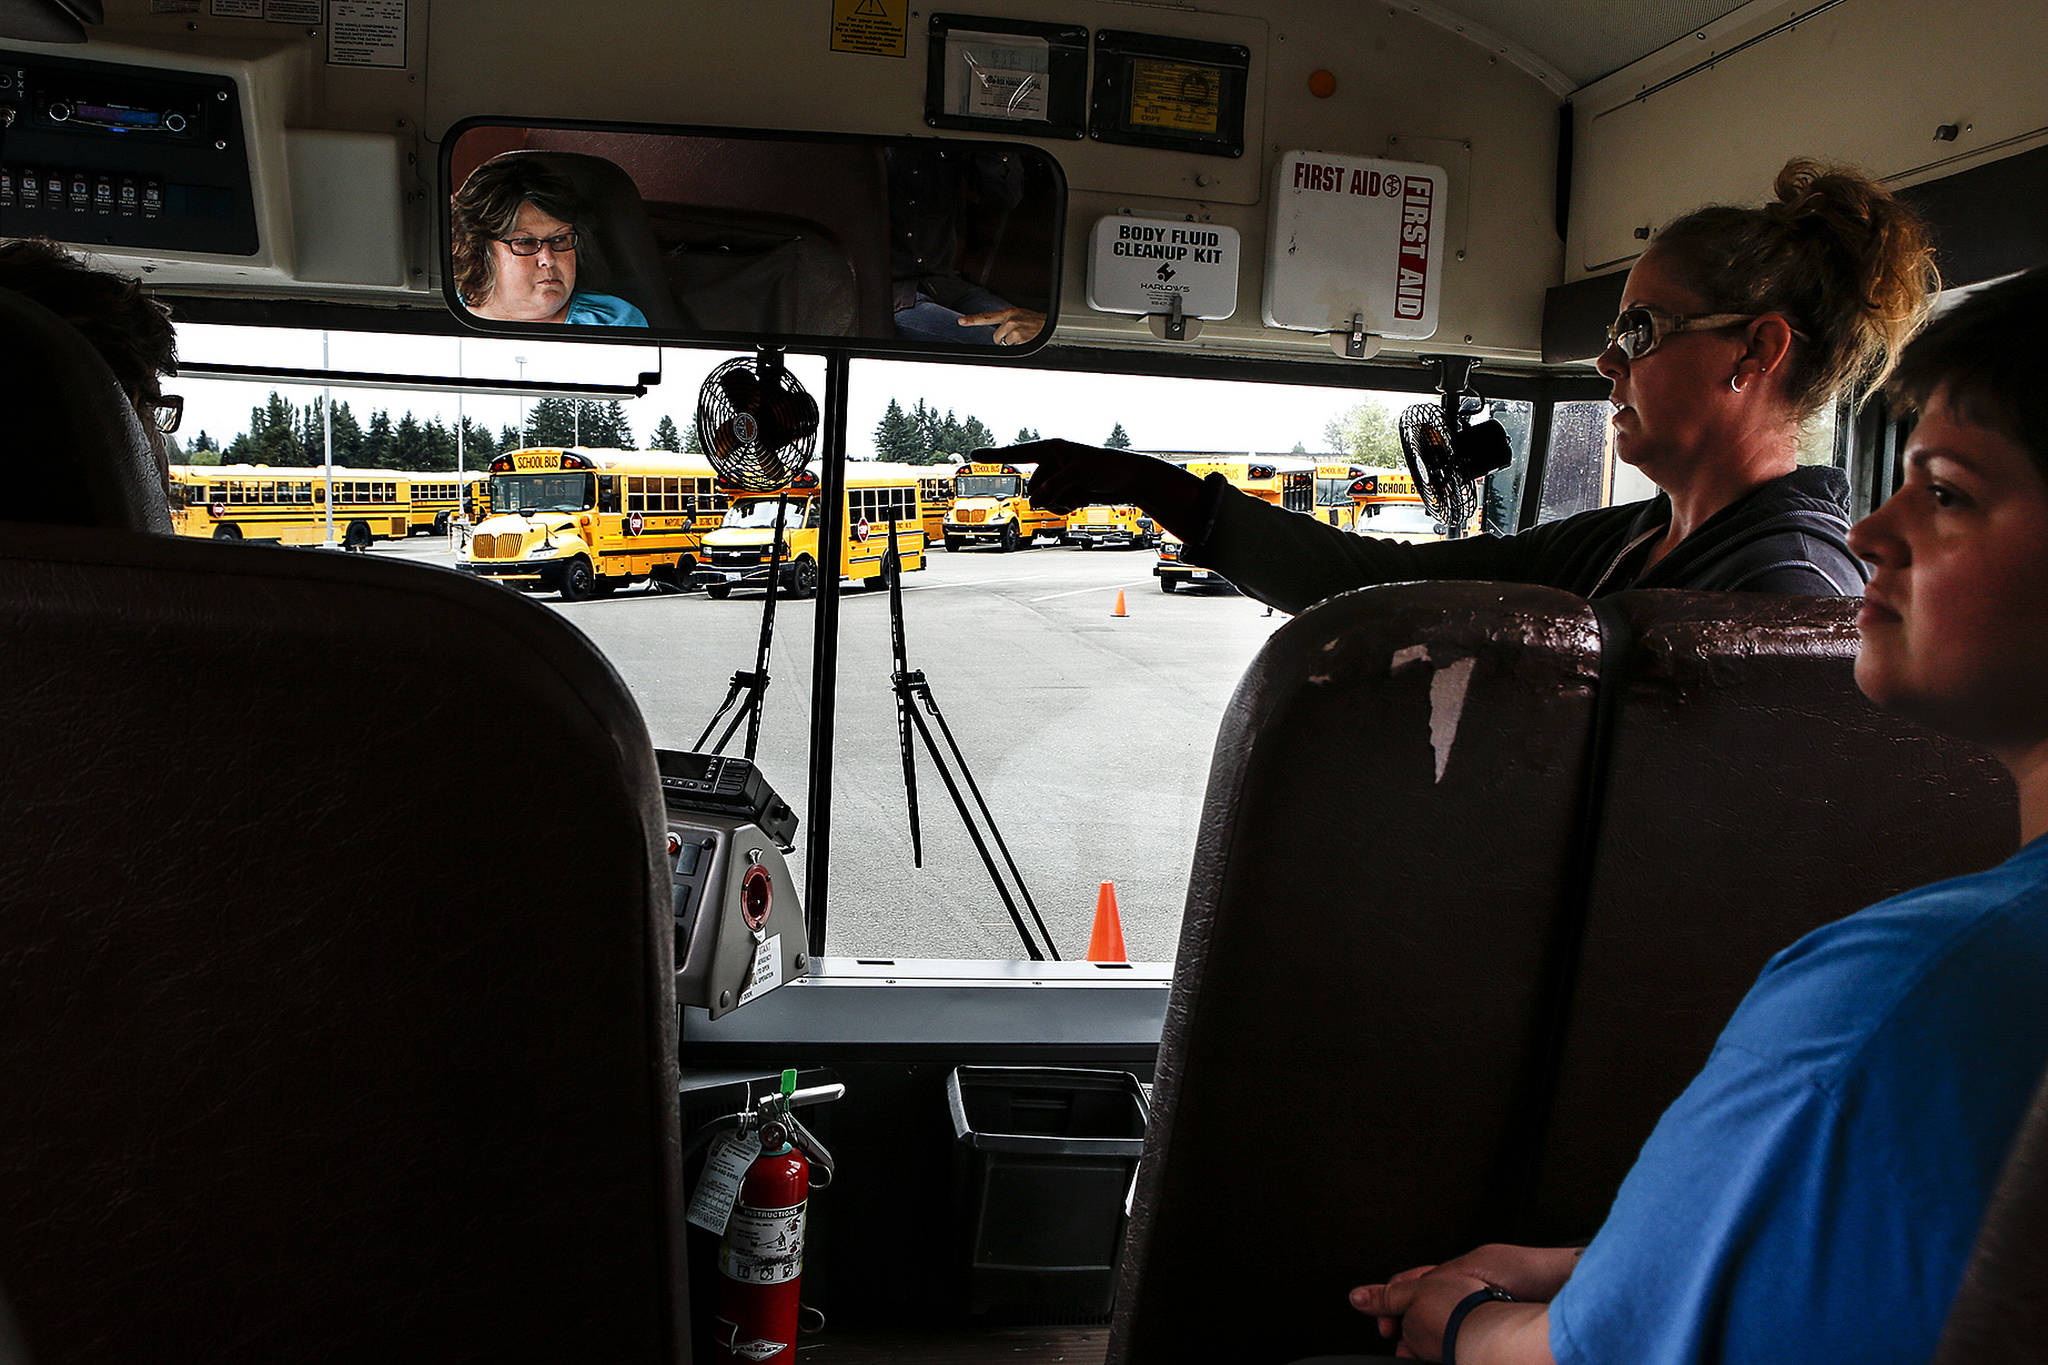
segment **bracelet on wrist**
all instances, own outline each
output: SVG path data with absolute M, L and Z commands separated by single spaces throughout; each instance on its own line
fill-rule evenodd
M 1465 1319 L 1477 1306 L 1493 1302 L 1516 1302 L 1514 1296 L 1494 1286 L 1486 1286 L 1467 1295 L 1454 1306 L 1447 1319 L 1442 1338 L 1442 1365 L 1456 1365 L 1456 1338 Z

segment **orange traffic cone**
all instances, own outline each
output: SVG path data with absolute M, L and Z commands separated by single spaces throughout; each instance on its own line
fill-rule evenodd
M 1112 616 L 1116 618 L 1123 618 L 1128 616 L 1124 594 L 1123 590 L 1118 590 Z
M 1105 880 L 1101 883 L 1086 960 L 1092 962 L 1126 962 L 1127 957 L 1113 882 Z

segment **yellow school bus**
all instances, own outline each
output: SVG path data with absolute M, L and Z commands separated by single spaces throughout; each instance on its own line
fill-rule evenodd
M 327 544 L 330 530 L 326 469 L 245 465 L 213 466 L 180 465 L 171 467 L 170 501 L 174 531 L 179 535 L 209 539 L 262 541 L 291 545 Z M 405 538 L 415 526 L 411 480 L 436 478 L 402 471 L 335 469 L 331 528 L 335 542 L 351 550 L 363 550 L 376 540 Z
M 1348 530 L 1356 524 L 1359 505 L 1350 494 L 1355 481 L 1373 472 L 1366 467 L 1344 462 L 1318 461 L 1315 466 L 1315 516 L 1328 524 Z
M 1396 471 L 1373 471 L 1353 481 L 1348 494 L 1357 509 L 1353 529 L 1360 534 L 1415 543 L 1444 539 L 1447 531 L 1442 523 L 1428 514 L 1409 473 Z M 1479 524 L 1480 514 L 1476 508 L 1465 534 L 1476 534 Z
M 782 523 L 781 589 L 793 597 L 809 598 L 819 586 L 824 508 L 819 471 L 813 467 L 800 473 L 785 490 L 733 496 L 720 527 L 704 536 L 704 561 L 691 580 L 715 600 L 728 597 L 734 589 L 767 587 L 778 515 Z M 885 586 L 882 569 L 893 521 L 903 570 L 908 573 L 926 567 L 926 542 L 918 471 L 912 466 L 871 462 L 849 463 L 842 505 L 844 521 L 838 574 L 841 580 L 872 588 Z
M 1100 546 L 1120 546 L 1124 548 L 1147 549 L 1156 547 L 1163 533 L 1149 514 L 1134 504 L 1097 504 L 1076 509 L 1067 519 L 1066 536 L 1068 543 L 1091 549 Z
M 1199 478 L 1215 473 L 1246 493 L 1280 507 L 1310 515 L 1316 514 L 1316 465 L 1310 460 L 1290 456 L 1250 457 L 1227 459 L 1198 459 L 1185 462 L 1184 467 Z M 1161 534 L 1154 571 L 1163 593 L 1172 593 L 1183 584 L 1234 588 L 1221 574 L 1185 563 L 1181 557 L 1182 543 L 1170 534 Z
M 1031 545 L 1040 534 L 1063 538 L 1068 519 L 1031 503 L 1025 490 L 1036 465 L 1028 464 L 967 463 L 960 466 L 955 476 L 954 503 L 943 521 L 944 545 L 950 552 L 979 541 L 993 542 L 1005 553 Z
M 476 527 L 457 563 L 464 571 L 528 591 L 551 589 L 570 601 L 606 594 L 638 580 L 681 589 L 696 567 L 705 532 L 719 524 L 727 504 L 704 457 L 660 451 L 536 448 L 500 454 L 490 467 L 490 515 Z
M 955 477 L 952 467 L 938 468 L 920 468 L 917 478 L 923 509 L 923 528 L 927 544 L 941 541 L 944 535 L 945 521 L 953 505 L 955 494 Z
M 411 508 L 408 532 L 446 534 L 450 524 L 459 514 L 473 521 L 478 519 L 468 511 L 475 501 L 474 490 L 483 484 L 488 475 L 480 472 L 462 473 L 443 472 L 439 473 L 416 473 L 403 476 L 408 482 Z

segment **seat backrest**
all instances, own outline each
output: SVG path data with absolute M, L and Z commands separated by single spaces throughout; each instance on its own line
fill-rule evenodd
M 630 168 L 656 226 L 656 236 L 669 246 L 667 265 L 689 323 L 711 330 L 741 330 L 750 325 L 816 334 L 880 337 L 891 336 L 887 181 L 881 151 L 862 144 L 582 133 L 539 128 L 528 139 L 533 148 L 601 150 Z M 772 292 L 773 300 L 750 312 L 741 296 L 746 290 Z
M 1878 710 L 1854 686 L 1857 599 L 1641 591 L 1609 599 L 1627 617 L 1628 648 L 1602 768 L 1603 804 L 1541 1165 L 1524 1217 L 1510 1235 L 1533 1244 L 1581 1244 L 1590 1238 L 1657 1119 L 1705 1063 L 1720 1031 L 1771 956 L 1814 928 L 1913 887 L 1994 865 L 2017 847 L 2016 796 L 2006 771 L 1984 752 Z
M 1275 633 L 1237 689 L 1218 739 L 1196 853 L 1112 1333 L 1111 1360 L 1260 1362 L 1358 1346 L 1360 1322 L 1343 1297 L 1363 1268 L 1455 1255 L 1478 1235 L 1519 1157 L 1512 1140 L 1538 1035 L 1543 973 L 1566 884 L 1595 684 L 1596 628 L 1586 603 L 1550 589 L 1436 582 L 1345 594 Z
M 2044 1077 L 2014 1145 L 1986 1216 L 1935 1355 L 1935 1365 L 2037 1365 L 2048 1358 L 2048 1077 Z
M 658 779 L 643 720 L 616 674 L 580 634 L 531 602 L 448 571 L 307 551 L 12 524 L 0 536 L 0 830 L 0 1279 L 35 1360 L 685 1359 L 672 946 Z
M 1853 600 L 1662 593 L 1624 593 L 1598 607 L 1544 589 L 1417 583 L 1341 595 L 1278 631 L 1248 673 L 1218 738 L 1112 1334 L 1111 1361 L 1162 1362 L 1220 1356 L 1251 1363 L 1357 1349 L 1367 1336 L 1343 1297 L 1351 1284 L 1501 1239 L 1566 1243 L 1591 1236 L 1657 1116 L 1702 1064 L 1715 1036 L 1768 957 L 1812 927 L 1900 890 L 1997 861 L 2014 847 L 2014 793 L 2002 770 L 1971 749 L 1876 711 L 1854 689 Z M 1447 658 L 1475 657 L 1448 764 L 1425 762 Z M 1288 846 L 1333 811 L 1359 811 L 1371 854 L 1340 860 L 1344 841 L 1319 833 L 1311 849 Z
M 169 534 L 171 529 L 162 476 L 137 414 L 100 356 L 75 328 L 36 302 L 10 290 L 0 289 L 0 355 L 0 411 L 8 415 L 6 454 L 0 459 L 8 484 L 7 518 L 65 525 L 96 526 Z

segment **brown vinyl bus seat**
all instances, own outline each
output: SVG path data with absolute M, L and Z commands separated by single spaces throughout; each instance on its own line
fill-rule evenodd
M 1229 706 L 1218 738 L 1196 851 L 1112 1330 L 1111 1360 L 1267 1362 L 1360 1347 L 1360 1319 L 1344 1302 L 1358 1266 L 1445 1259 L 1480 1238 L 1518 1168 L 1516 1119 L 1526 1078 L 1539 1064 L 1540 983 L 1565 896 L 1598 668 L 1596 620 L 1583 600 L 1547 588 L 1434 582 L 1345 595 L 1283 626 L 1256 657 Z
M 1934 1365 L 2037 1365 L 2048 1358 L 2048 1077 L 2044 1077 L 2008 1159 L 1936 1352 Z
M 1769 956 L 1815 925 L 1904 888 L 1996 861 L 2014 847 L 2012 785 L 1988 758 L 1872 709 L 1853 688 L 1853 599 L 1627 593 L 1597 604 L 1524 586 L 1436 583 L 1374 588 L 1330 600 L 1276 633 L 1241 684 L 1218 737 L 1112 1329 L 1111 1362 L 1226 1359 L 1251 1365 L 1375 1347 L 1377 1335 L 1344 1301 L 1352 1284 L 1497 1240 L 1568 1242 L 1590 1236 L 1658 1114 L 1703 1062 L 1717 1032 Z M 1454 740 L 1434 745 L 1453 693 L 1464 698 Z M 1461 685 L 1446 663 L 1477 659 Z
M 311 551 L 16 524 L 0 530 L 0 1042 L 0 1282 L 38 1365 L 149 1360 L 684 1360 L 688 1353 L 678 1170 L 676 1012 L 660 798 L 648 732 L 621 680 L 582 635 L 532 603 L 447 571 Z
M 98 526 L 170 534 L 171 528 L 162 478 L 136 413 L 98 353 L 76 329 L 41 305 L 11 290 L 0 289 L 0 355 L 0 412 L 7 413 L 8 439 L 0 464 L 9 494 L 1 519 L 81 526 Z
M 1591 1236 L 1656 1120 L 1706 1062 L 1715 1039 L 1769 957 L 1810 930 L 1912 887 L 1994 865 L 2017 844 L 2016 796 L 2006 772 L 1983 752 L 1877 710 L 1853 685 L 1855 599 L 1630 591 L 1611 599 L 1628 621 L 1629 667 L 1605 762 L 1598 841 L 1539 1177 L 1516 1238 L 1532 1244 L 1580 1245 Z

